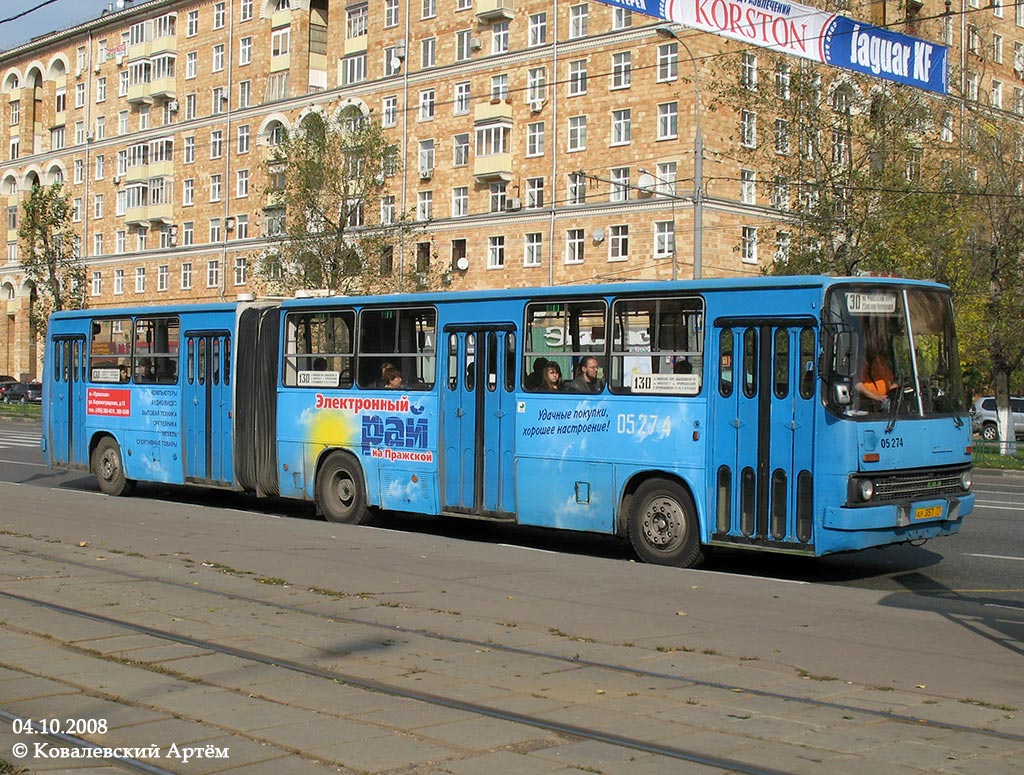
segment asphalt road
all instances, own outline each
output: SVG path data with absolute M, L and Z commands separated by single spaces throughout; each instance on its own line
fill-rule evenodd
M 958 535 L 919 546 L 904 545 L 814 559 L 737 551 L 718 553 L 705 564 L 705 569 L 720 572 L 863 588 L 894 593 L 903 605 L 912 599 L 914 607 L 955 611 L 970 606 L 1024 610 L 1024 475 L 976 470 L 974 480 L 978 498 L 976 508 Z M 509 527 L 465 520 L 439 520 L 416 516 L 391 515 L 381 527 L 466 540 L 523 546 L 541 550 L 630 560 L 634 557 L 628 544 L 611 538 L 545 530 Z M 38 444 L 39 424 L 20 422 L 0 422 L 0 480 L 41 487 L 97 491 L 94 478 L 82 472 L 58 472 L 45 467 Z M 315 519 L 310 505 L 280 500 L 264 500 L 203 488 L 142 485 L 133 496 L 254 511 L 301 520 Z

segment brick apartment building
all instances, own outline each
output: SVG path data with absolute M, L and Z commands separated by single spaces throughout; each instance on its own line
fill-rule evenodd
M 543 286 L 606 279 L 688 279 L 699 261 L 704 276 L 758 274 L 779 248 L 770 189 L 742 160 L 739 116 L 715 103 L 706 83 L 738 44 L 597 2 L 514 0 L 152 0 L 111 9 L 95 20 L 46 35 L 0 55 L 0 192 L 6 207 L 0 234 L 7 255 L 0 258 L 0 373 L 35 377 L 41 369 L 27 323 L 32 291 L 19 267 L 18 206 L 33 185 L 63 180 L 74 200 L 78 247 L 86 272 L 89 307 L 229 298 L 254 291 L 252 267 L 275 211 L 267 209 L 268 148 L 312 110 L 331 117 L 353 109 L 380 119 L 401 149 L 402 171 L 390 187 L 397 211 L 414 211 L 422 226 L 395 264 L 400 272 L 424 252 L 450 265 L 450 288 Z M 950 62 L 968 65 L 961 40 L 985 63 L 982 93 L 977 76 L 957 75 L 977 99 L 1013 99 L 1013 111 L 1024 112 L 1023 7 L 966 5 L 943 17 L 944 3 L 925 0 L 936 12 L 912 33 L 952 45 Z M 870 4 L 860 15 L 878 23 L 930 16 L 917 1 Z M 704 147 L 695 142 L 699 123 Z

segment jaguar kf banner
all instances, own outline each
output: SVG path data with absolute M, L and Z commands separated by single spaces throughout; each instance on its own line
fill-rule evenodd
M 603 3 L 621 7 L 761 47 L 943 94 L 948 93 L 948 51 L 947 47 L 810 7 L 778 0 L 598 0 Z

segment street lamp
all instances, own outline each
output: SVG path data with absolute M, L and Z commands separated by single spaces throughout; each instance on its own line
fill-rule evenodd
M 676 200 L 680 198 L 675 192 L 675 181 L 670 181 L 652 173 L 648 169 L 640 167 L 641 176 L 638 180 L 638 188 L 648 193 L 653 193 L 652 186 L 643 177 L 648 176 L 652 181 L 671 187 L 671 191 L 664 192 L 671 200 L 672 241 L 671 245 L 672 257 L 672 281 L 678 280 L 678 255 L 676 247 Z
M 701 121 L 702 117 L 702 107 L 699 70 L 697 61 L 688 45 L 669 24 L 662 24 L 655 28 L 658 35 L 676 40 L 685 50 L 693 67 L 696 99 L 694 147 L 694 192 L 693 197 L 694 219 L 693 279 L 702 278 L 703 206 L 703 169 L 704 153 Z M 676 279 L 675 252 L 673 250 L 673 279 Z

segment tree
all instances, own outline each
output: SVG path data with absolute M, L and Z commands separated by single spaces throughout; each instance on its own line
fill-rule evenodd
M 51 313 L 67 309 L 80 309 L 85 307 L 85 282 L 86 268 L 78 258 L 72 220 L 72 203 L 59 182 L 48 187 L 37 185 L 32 187 L 29 197 L 22 205 L 22 216 L 18 228 L 23 270 L 26 278 L 34 287 L 37 301 L 30 306 L 29 317 L 31 329 L 39 335 L 45 334 L 48 317 Z
M 270 245 L 255 270 L 269 290 L 288 293 L 299 289 L 324 289 L 333 293 L 378 293 L 401 290 L 419 290 L 436 285 L 440 277 L 429 257 L 421 257 L 412 272 L 402 259 L 414 224 L 408 215 L 396 211 L 395 198 L 389 194 L 388 182 L 399 172 L 397 147 L 391 143 L 380 125 L 351 106 L 344 109 L 336 121 L 328 121 L 320 113 L 309 113 L 295 131 L 282 134 L 268 162 Z

